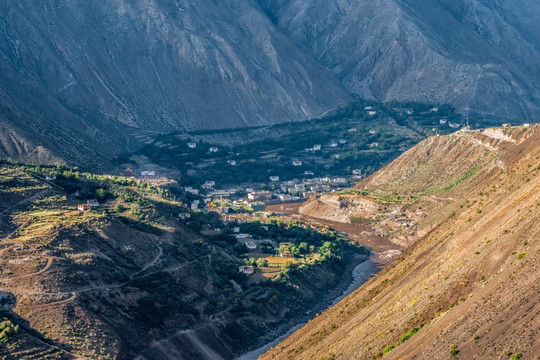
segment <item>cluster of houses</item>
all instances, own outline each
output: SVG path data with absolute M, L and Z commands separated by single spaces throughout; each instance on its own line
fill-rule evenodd
M 89 199 L 91 200 L 87 200 L 87 202 L 82 204 L 79 204 L 77 207 L 79 211 L 87 211 L 91 209 L 92 208 L 96 208 L 100 206 L 99 201 L 96 199 Z
M 348 179 L 343 177 L 330 177 L 306 179 L 301 180 L 297 179 L 279 182 L 279 177 L 271 177 L 278 183 L 274 191 L 261 190 L 251 187 L 234 188 L 224 189 L 214 189 L 216 185 L 214 181 L 207 181 L 202 185 L 200 189 L 192 186 L 188 186 L 184 187 L 184 192 L 200 196 L 205 200 L 195 200 L 191 202 L 190 208 L 193 210 L 208 210 L 217 212 L 227 214 L 229 209 L 225 207 L 210 205 L 224 199 L 230 199 L 233 206 L 300 201 L 304 199 L 309 199 L 312 194 L 333 192 L 350 186 Z M 364 175 L 361 170 L 353 170 L 353 179 L 361 179 Z M 239 192 L 246 195 L 239 196 Z M 202 196 L 203 192 L 207 195 Z
M 340 140 L 331 140 L 329 144 L 326 145 L 330 148 L 337 148 L 339 144 L 340 145 L 343 145 L 347 143 L 347 140 L 343 139 L 338 139 Z M 321 151 L 323 146 L 320 144 L 316 144 L 312 146 L 314 147 L 309 148 L 305 148 L 304 151 L 310 153 Z M 293 164 L 295 166 L 300 166 L 303 164 L 302 163 L 298 161 L 294 161 Z M 349 131 L 347 132 L 356 132 L 357 128 L 352 128 L 347 130 Z
M 413 220 L 408 217 L 407 215 L 403 214 L 402 215 L 391 217 L 389 220 L 400 224 L 405 227 L 412 227 L 416 225 L 416 221 Z

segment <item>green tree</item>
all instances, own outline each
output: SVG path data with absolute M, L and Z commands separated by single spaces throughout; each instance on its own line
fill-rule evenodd
M 288 261 L 283 264 L 282 265 L 281 270 L 282 274 L 286 276 L 290 274 L 293 271 L 294 267 L 294 266 L 291 261 Z
M 259 258 L 258 260 L 257 258 L 256 265 L 259 267 L 267 267 L 268 265 L 268 260 L 265 258 Z

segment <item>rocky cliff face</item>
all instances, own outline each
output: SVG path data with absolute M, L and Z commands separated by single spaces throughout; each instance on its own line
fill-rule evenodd
M 129 138 L 125 133 L 131 129 L 162 131 L 225 128 L 266 124 L 312 118 L 349 100 L 349 96 L 331 72 L 301 51 L 279 31 L 271 23 L 257 6 L 251 2 L 215 1 L 82 1 L 77 0 L 62 3 L 45 1 L 8 1 L 0 4 L 0 86 L 3 121 L 19 128 L 29 138 L 39 138 L 39 131 L 52 133 L 66 129 L 69 134 L 82 140 L 88 136 L 93 148 L 107 142 L 107 148 L 124 148 Z M 0 148 L 9 154 L 7 141 L 2 141 Z
M 319 0 L 305 1 L 259 0 L 262 5 L 282 30 L 288 34 L 298 45 L 307 49 L 324 65 L 330 68 L 350 91 L 363 97 L 381 100 L 405 100 L 449 102 L 461 108 L 468 106 L 471 112 L 511 119 L 535 118 L 540 112 L 540 88 L 537 83 L 540 75 L 540 68 L 536 60 L 540 54 L 540 28 L 535 20 L 540 14 L 540 3 L 528 0 L 513 0 L 503 4 L 476 0 L 440 0 L 436 1 L 390 0 L 373 1 L 353 0 L 330 2 Z

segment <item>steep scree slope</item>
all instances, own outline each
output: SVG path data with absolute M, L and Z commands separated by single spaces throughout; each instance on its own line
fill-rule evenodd
M 212 1 L 84 1 L 54 2 L 40 1 L 5 1 L 0 6 L 0 122 L 9 125 L 11 131 L 38 144 L 45 144 L 58 154 L 85 153 L 89 150 L 72 145 L 68 149 L 58 144 L 70 136 L 95 150 L 105 152 L 128 146 L 133 139 L 129 129 L 164 131 L 241 127 L 313 118 L 351 98 L 331 72 L 301 51 L 269 21 L 257 5 L 250 2 Z M 14 146 L 11 138 L 2 136 L 0 140 L 0 156 L 26 154 L 27 148 Z
M 324 65 L 331 69 L 350 91 L 367 99 L 388 100 L 409 100 L 452 103 L 461 109 L 468 105 L 472 112 L 520 121 L 525 118 L 536 118 L 540 111 L 540 68 L 537 60 L 540 55 L 540 28 L 536 20 L 540 15 L 540 4 L 533 0 L 515 0 L 500 2 L 473 0 L 382 0 L 378 1 L 358 0 L 347 0 L 336 2 L 320 0 L 258 0 L 273 19 L 299 46 L 308 49 Z
M 363 359 L 384 357 L 390 359 L 447 359 L 453 354 L 461 358 L 506 358 L 509 353 L 522 354 L 524 358 L 533 358 L 540 353 L 540 291 L 538 282 L 540 261 L 540 127 L 516 128 L 505 130 L 509 141 L 502 143 L 493 138 L 494 130 L 487 132 L 490 136 L 476 133 L 476 139 L 484 137 L 484 145 L 490 144 L 501 154 L 489 164 L 457 182 L 449 179 L 447 185 L 437 188 L 436 196 L 447 199 L 434 217 L 430 214 L 432 229 L 406 250 L 403 255 L 371 280 L 331 309 L 321 315 L 264 355 L 262 359 Z M 392 185 L 405 177 L 407 170 L 398 160 L 366 181 L 363 185 L 376 185 L 379 181 L 396 190 Z M 438 156 L 417 159 L 422 166 L 414 166 L 409 177 L 425 187 L 420 193 L 426 193 L 438 176 L 437 172 L 429 172 L 430 161 Z M 429 139 L 412 150 L 407 156 L 424 153 L 435 140 L 442 146 L 455 141 L 455 135 L 440 139 Z M 426 174 L 419 177 L 414 171 L 421 171 Z M 432 170 L 440 169 L 435 160 Z M 399 166 L 402 173 L 393 172 Z

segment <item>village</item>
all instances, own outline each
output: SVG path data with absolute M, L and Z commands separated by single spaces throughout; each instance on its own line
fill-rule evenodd
M 124 184 L 128 189 L 145 191 L 158 194 L 175 204 L 175 210 L 169 215 L 210 239 L 224 237 L 230 239 L 229 245 L 245 262 L 238 265 L 238 272 L 249 277 L 249 282 L 261 283 L 278 277 L 299 266 L 310 266 L 319 262 L 339 261 L 350 246 L 347 236 L 324 225 L 303 220 L 299 217 L 291 217 L 265 210 L 267 205 L 301 201 L 313 195 L 341 191 L 362 177 L 359 171 L 351 178 L 333 177 L 280 181 L 274 177 L 270 180 L 273 189 L 264 184 L 219 189 L 214 181 L 207 181 L 200 187 L 180 187 L 177 182 L 162 176 L 155 170 L 128 171 L 121 175 L 94 175 L 83 173 L 72 179 L 64 172 L 53 169 L 42 169 L 40 173 L 29 171 L 31 176 L 62 193 L 71 195 L 69 200 L 83 216 L 105 216 L 134 217 L 151 224 L 153 220 L 139 211 L 133 211 L 130 196 L 120 195 L 112 184 Z M 77 183 L 78 190 L 70 191 L 61 185 Z

